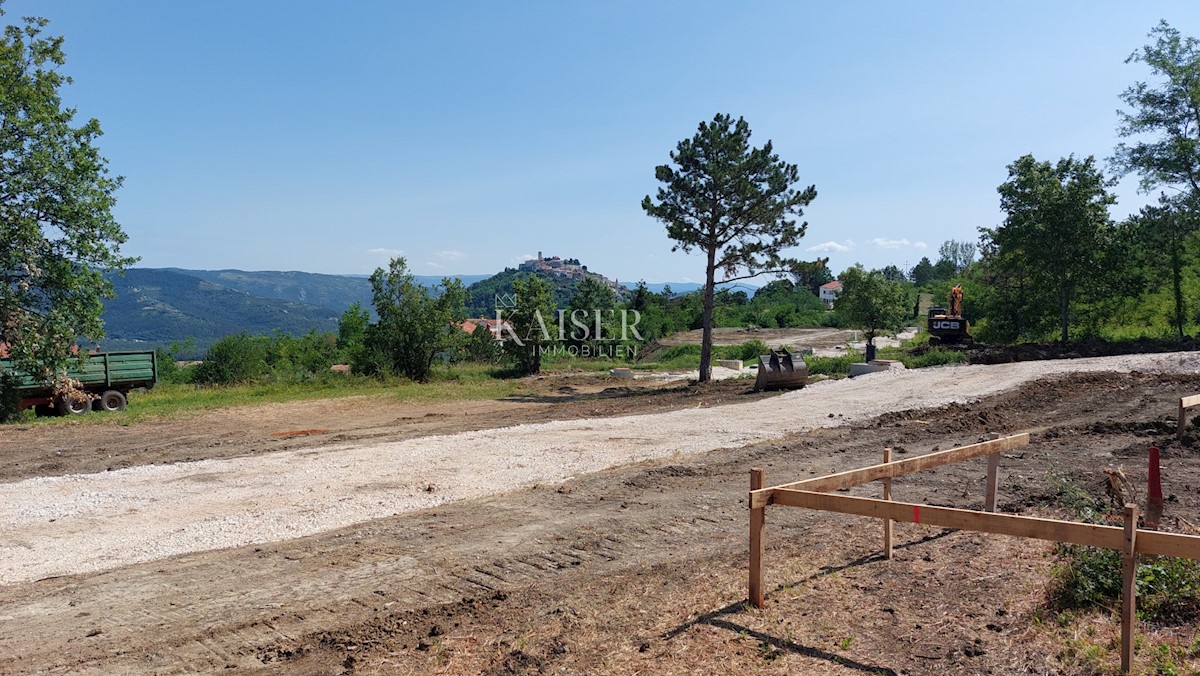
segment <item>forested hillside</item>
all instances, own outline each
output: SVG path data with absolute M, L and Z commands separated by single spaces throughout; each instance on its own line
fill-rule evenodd
M 223 336 L 236 333 L 267 334 L 279 331 L 296 336 L 311 330 L 336 332 L 339 313 L 318 305 L 265 298 L 222 286 L 191 276 L 170 271 L 135 268 L 112 278 L 117 297 L 106 301 L 104 315 L 107 337 L 101 344 L 107 349 L 165 345 L 190 338 L 201 348 Z

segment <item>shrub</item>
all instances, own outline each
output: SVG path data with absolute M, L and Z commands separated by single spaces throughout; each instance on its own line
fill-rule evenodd
M 854 352 L 848 352 L 847 354 L 833 357 L 804 356 L 809 375 L 825 375 L 833 377 L 842 377 L 848 375 L 851 364 L 862 361 L 862 355 Z
M 19 379 L 11 373 L 0 373 L 0 423 L 6 423 L 16 421 L 20 416 L 20 405 L 21 395 L 19 387 Z
M 770 348 L 764 341 L 756 339 L 743 343 L 738 346 L 733 346 L 737 356 L 731 356 L 732 359 L 740 359 L 747 363 L 756 363 L 760 355 L 770 354 Z
M 936 348 L 928 350 L 921 354 L 913 356 L 907 355 L 900 358 L 907 368 L 920 368 L 951 364 L 964 363 L 968 361 L 966 354 L 960 351 Z
M 267 371 L 266 358 L 266 346 L 263 340 L 242 333 L 221 338 L 212 345 L 204 356 L 203 362 L 196 367 L 193 377 L 196 384 L 228 385 L 252 381 L 264 375 Z
M 1055 547 L 1060 563 L 1055 569 L 1049 593 L 1050 603 L 1061 610 L 1113 607 L 1119 601 L 1123 574 L 1123 555 L 1119 551 L 1076 545 L 1060 544 Z M 1146 621 L 1189 621 L 1200 615 L 1200 562 L 1191 559 L 1162 557 L 1152 559 L 1143 557 L 1136 570 L 1136 590 L 1139 616 Z M 1057 487 L 1057 502 L 1074 513 L 1076 519 L 1089 523 L 1105 523 L 1116 514 L 1111 505 L 1097 498 L 1052 470 L 1049 478 Z
M 1119 601 L 1122 581 L 1123 555 L 1119 551 L 1074 545 L 1058 545 L 1057 552 L 1060 558 L 1060 566 L 1056 569 L 1050 595 L 1056 607 L 1063 610 L 1088 608 L 1092 607 L 1111 608 Z M 1138 563 L 1136 589 L 1139 616 L 1146 621 L 1189 621 L 1200 615 L 1200 562 L 1189 559 L 1164 557 Z

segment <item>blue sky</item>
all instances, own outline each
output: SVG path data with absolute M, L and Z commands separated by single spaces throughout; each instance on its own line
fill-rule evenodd
M 50 18 L 49 33 L 66 37 L 67 102 L 103 124 L 102 152 L 125 179 L 116 212 L 140 266 L 367 274 L 401 251 L 417 274 L 490 274 L 538 253 L 579 258 L 592 269 L 621 280 L 684 281 L 703 279 L 703 259 L 672 251 L 663 225 L 644 215 L 639 201 L 657 189 L 653 168 L 716 112 L 746 117 L 757 145 L 767 140 L 818 192 L 797 257 L 829 256 L 835 272 L 853 264 L 911 266 L 948 239 L 977 240 L 977 227 L 1000 223 L 997 191 L 1009 163 L 1027 152 L 1047 161 L 1067 155 L 1107 157 L 1115 146 L 1119 93 L 1149 71 L 1124 61 L 1161 18 L 1188 35 L 1200 36 L 1200 2 L 605 2 L 317 3 L 300 0 L 239 2 L 7 0 L 5 23 L 29 14 Z M 1118 185 L 1118 219 L 1147 202 L 1131 177 Z

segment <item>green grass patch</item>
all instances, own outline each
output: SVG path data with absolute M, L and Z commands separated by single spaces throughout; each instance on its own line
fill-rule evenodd
M 845 355 L 829 357 L 805 355 L 804 359 L 810 376 L 820 375 L 832 378 L 847 377 L 851 363 L 862 363 L 864 357 L 862 353 L 848 351 Z
M 383 380 L 340 374 L 333 374 L 304 382 L 266 382 L 229 386 L 205 386 L 190 384 L 161 383 L 150 391 L 130 393 L 128 409 L 118 413 L 98 413 L 60 418 L 34 418 L 31 411 L 26 411 L 21 421 L 43 424 L 125 424 L 147 419 L 175 417 L 193 412 L 244 406 L 357 396 L 387 397 L 404 402 L 425 403 L 496 399 L 525 393 L 527 388 L 521 381 L 493 377 L 494 368 L 486 365 L 456 365 L 453 370 L 437 369 L 429 383 L 418 383 L 402 379 Z
M 654 361 L 637 364 L 637 369 L 660 370 L 694 370 L 699 368 L 701 349 L 700 344 L 687 344 L 667 347 L 656 354 Z M 717 360 L 743 360 L 744 366 L 756 363 L 759 356 L 770 353 L 770 348 L 762 340 L 752 340 L 736 345 L 722 345 L 714 346 L 711 361 L 714 365 Z
M 960 364 L 968 362 L 968 357 L 964 352 L 952 349 L 938 348 L 932 348 L 918 354 L 907 352 L 902 353 L 898 360 L 903 362 L 907 368 L 922 368 L 952 364 Z

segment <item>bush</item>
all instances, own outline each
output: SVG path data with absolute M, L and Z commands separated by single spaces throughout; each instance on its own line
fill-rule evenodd
M 18 378 L 11 373 L 0 373 L 0 423 L 6 423 L 15 421 L 20 418 L 20 406 L 21 396 Z
M 1119 551 L 1076 545 L 1060 544 L 1055 547 L 1060 563 L 1054 570 L 1049 595 L 1051 603 L 1060 610 L 1114 607 L 1119 601 L 1123 574 L 1123 555 Z M 1136 591 L 1139 617 L 1148 621 L 1191 621 L 1200 615 L 1200 562 L 1191 559 L 1163 557 L 1151 559 L 1143 556 L 1137 567 Z M 1106 524 L 1117 514 L 1109 503 L 1092 495 L 1075 483 L 1051 470 L 1050 479 L 1057 487 L 1057 502 L 1073 512 L 1076 519 L 1088 523 Z
M 770 348 L 764 341 L 755 339 L 730 348 L 730 359 L 739 359 L 748 364 L 756 363 L 759 357 L 770 353 Z
M 968 361 L 966 354 L 960 351 L 936 348 L 928 350 L 918 355 L 906 354 L 900 358 L 907 368 L 920 368 L 951 364 L 964 363 Z
M 267 372 L 266 357 L 266 346 L 263 340 L 242 333 L 221 338 L 212 345 L 204 356 L 203 362 L 196 367 L 193 376 L 194 383 L 213 385 L 228 385 L 248 382 L 263 376 Z
M 1074 545 L 1059 545 L 1057 549 L 1062 564 L 1055 570 L 1054 581 L 1050 593 L 1052 602 L 1058 609 L 1110 608 L 1119 602 L 1123 570 L 1123 555 L 1119 551 Z M 1149 621 L 1188 622 L 1200 615 L 1200 562 L 1189 559 L 1164 557 L 1138 564 L 1136 588 L 1139 618 Z
M 853 352 L 849 352 L 845 355 L 830 357 L 804 356 L 809 375 L 824 375 L 832 377 L 843 377 L 848 375 L 851 364 L 861 362 L 863 355 Z

